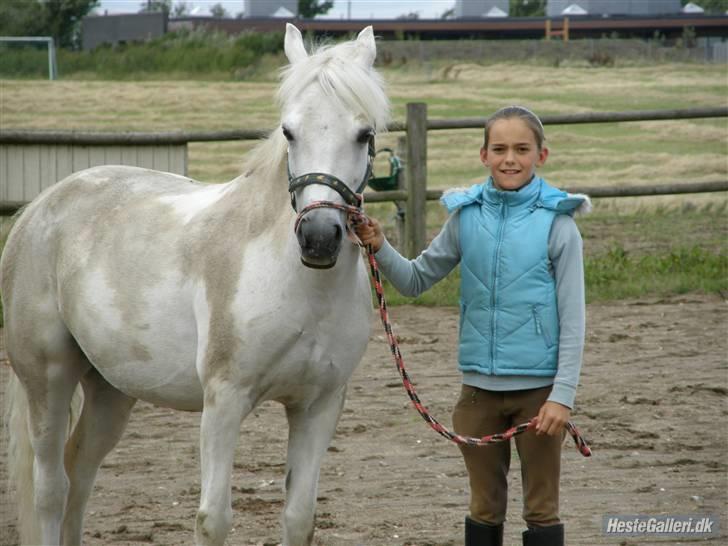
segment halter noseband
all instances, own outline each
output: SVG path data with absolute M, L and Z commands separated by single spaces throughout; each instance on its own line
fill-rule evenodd
M 298 212 L 295 196 L 295 191 L 306 186 L 317 184 L 329 187 L 338 193 L 342 198 L 346 204 L 352 207 L 361 208 L 362 200 L 361 194 L 366 186 L 372 174 L 372 166 L 375 153 L 375 147 L 374 136 L 371 136 L 368 144 L 368 153 L 367 166 L 365 174 L 357 188 L 353 191 L 340 179 L 332 175 L 325 173 L 307 173 L 294 178 L 288 164 L 288 171 L 289 191 L 291 198 L 291 204 L 295 212 Z

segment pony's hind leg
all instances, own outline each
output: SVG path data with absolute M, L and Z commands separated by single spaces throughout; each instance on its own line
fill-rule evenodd
M 346 387 L 342 387 L 333 392 L 326 393 L 309 405 L 286 407 L 289 426 L 289 435 L 286 482 L 286 501 L 283 516 L 283 546 L 309 546 L 313 539 L 315 508 L 321 462 L 333 436 L 344 403 Z
M 123 433 L 136 400 L 126 395 L 109 384 L 95 369 L 90 369 L 81 380 L 84 394 L 84 403 L 80 418 L 66 446 L 65 453 L 65 465 L 70 484 L 63 526 L 63 546 L 75 546 L 81 544 L 84 513 L 98 470 L 104 458 L 118 442 Z
M 55 337 L 58 342 L 23 350 L 12 350 L 9 343 L 8 352 L 14 369 L 23 386 L 27 398 L 28 430 L 34 458 L 32 482 L 33 486 L 33 504 L 42 545 L 60 544 L 62 522 L 68 489 L 68 481 L 64 468 L 64 446 L 68 430 L 71 401 L 79 379 L 88 368 L 88 362 L 67 332 L 63 335 L 59 328 L 56 333 L 51 325 L 47 325 L 44 338 Z M 21 518 L 27 518 L 30 514 L 20 514 Z

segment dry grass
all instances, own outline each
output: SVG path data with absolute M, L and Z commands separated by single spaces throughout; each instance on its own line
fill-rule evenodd
M 432 118 L 483 116 L 506 104 L 521 103 L 541 113 L 674 108 L 727 105 L 728 79 L 723 65 L 668 64 L 651 67 L 592 68 L 567 66 L 562 68 L 510 65 L 454 64 L 384 71 L 396 119 L 403 119 L 406 102 L 425 101 Z M 278 119 L 273 97 L 278 86 L 272 73 L 268 81 L 238 82 L 167 81 L 163 82 L 57 81 L 0 81 L 0 127 L 8 128 L 165 131 L 172 130 L 204 130 L 273 127 Z M 546 127 L 551 156 L 542 174 L 562 186 L 590 186 L 725 179 L 728 174 L 728 125 L 725 118 L 714 120 L 692 120 Z M 485 174 L 477 156 L 482 139 L 481 130 L 430 132 L 428 151 L 428 185 L 433 188 L 469 185 L 482 179 Z M 238 174 L 241 156 L 253 147 L 250 142 L 194 144 L 190 147 L 190 175 L 198 179 L 213 182 L 229 180 Z M 379 136 L 378 146 L 395 146 L 399 133 Z M 666 198 L 629 201 L 640 206 L 652 201 L 663 204 Z M 694 197 L 696 204 L 707 198 Z

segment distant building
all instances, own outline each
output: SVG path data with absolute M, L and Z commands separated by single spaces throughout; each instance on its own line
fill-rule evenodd
M 579 7 L 590 16 L 602 16 L 621 15 L 644 16 L 672 15 L 681 13 L 681 0 L 547 0 L 546 15 L 550 17 L 558 17 L 564 14 L 564 10 L 580 13 Z
M 244 0 L 244 18 L 280 17 L 282 13 L 286 10 L 291 13 L 291 17 L 297 16 L 298 12 L 298 0 Z
M 454 13 L 456 18 L 487 17 L 508 15 L 509 11 L 509 0 L 456 0 Z
M 699 5 L 692 2 L 688 2 L 682 9 L 682 13 L 693 14 L 702 14 L 706 11 Z
M 161 12 L 146 13 L 115 15 L 95 16 L 95 15 L 84 17 L 82 21 L 82 46 L 84 50 L 91 50 L 103 44 L 115 45 L 121 43 L 150 40 L 164 35 L 167 31 L 167 15 Z

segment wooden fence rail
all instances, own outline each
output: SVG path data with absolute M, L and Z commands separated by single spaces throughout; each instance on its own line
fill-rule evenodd
M 425 202 L 437 199 L 443 194 L 438 190 L 427 190 L 426 160 L 427 156 L 427 131 L 439 130 L 482 129 L 486 118 L 443 119 L 428 119 L 426 103 L 408 103 L 406 120 L 393 122 L 388 125 L 389 132 L 407 132 L 406 145 L 399 149 L 405 156 L 405 181 L 400 190 L 379 192 L 367 192 L 366 202 L 396 201 L 406 204 L 405 240 L 404 251 L 410 257 L 416 256 L 425 246 Z M 24 147 L 52 146 L 66 148 L 72 151 L 83 147 L 100 150 L 104 147 L 149 147 L 184 146 L 184 167 L 186 171 L 186 147 L 189 142 L 205 142 L 255 140 L 268 136 L 272 129 L 244 129 L 242 130 L 150 133 L 120 133 L 71 131 L 0 130 L 0 155 L 4 160 L 0 166 L 0 181 L 7 183 L 10 173 L 25 172 L 26 166 L 20 160 L 20 167 L 13 170 L 12 163 Z M 569 114 L 543 115 L 541 119 L 544 125 L 555 125 L 711 118 L 728 117 L 728 106 L 698 108 L 617 112 L 593 112 Z M 728 191 L 728 180 L 706 182 L 694 182 L 647 185 L 622 185 L 614 187 L 582 187 L 566 188 L 573 193 L 586 193 L 595 198 L 644 196 Z M 0 186 L 0 216 L 14 214 L 26 202 L 12 199 L 2 200 L 3 188 Z M 41 181 L 33 183 L 39 188 L 45 187 Z
M 132 132 L 121 133 L 88 131 L 61 131 L 6 129 L 0 130 L 0 144 L 48 144 L 103 145 L 143 145 L 184 144 L 192 142 L 204 142 L 250 140 L 256 140 L 266 137 L 273 129 L 249 129 L 214 131 L 178 131 L 154 133 Z M 580 124 L 692 119 L 728 117 L 728 107 L 704 107 L 698 108 L 617 112 L 593 112 L 570 114 L 542 115 L 540 119 L 544 125 Z M 442 130 L 480 128 L 484 126 L 486 117 L 454 119 L 426 119 L 426 130 Z M 387 126 L 389 132 L 407 132 L 407 121 L 394 121 Z
M 728 191 L 728 180 L 723 181 L 690 182 L 667 184 L 615 186 L 611 187 L 565 187 L 561 189 L 570 193 L 581 193 L 586 194 L 593 198 L 608 198 L 646 196 L 690 194 Z M 407 190 L 392 190 L 394 191 L 366 192 L 365 203 L 377 203 L 393 201 L 407 201 L 409 197 Z M 425 200 L 439 200 L 443 194 L 443 190 L 425 190 Z

